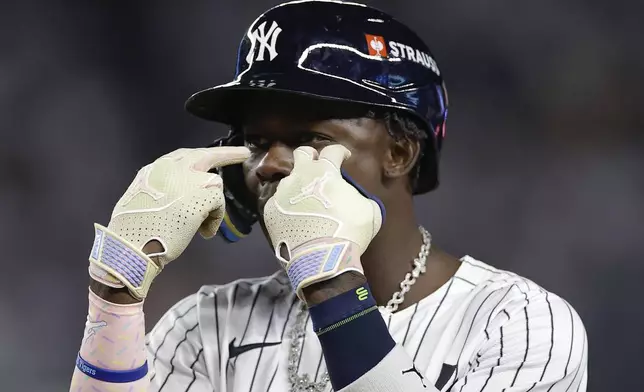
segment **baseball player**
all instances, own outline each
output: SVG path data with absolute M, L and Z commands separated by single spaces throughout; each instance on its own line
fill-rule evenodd
M 383 12 L 357 3 L 303 0 L 285 3 L 268 10 L 253 22 L 240 44 L 234 81 L 198 92 L 187 101 L 187 110 L 198 117 L 231 125 L 229 135 L 208 148 L 175 150 L 142 168 L 116 205 L 108 225 L 95 224 L 95 240 L 90 255 L 89 314 L 69 391 L 206 391 L 227 392 L 328 391 L 374 392 L 586 391 L 587 339 L 581 319 L 565 300 L 528 280 L 470 257 L 455 258 L 436 247 L 428 230 L 416 222 L 412 198 L 437 188 L 439 154 L 444 136 L 448 102 L 441 72 L 426 44 L 410 29 Z M 206 286 L 174 305 L 146 337 L 143 307 L 153 281 L 168 263 L 177 260 L 197 232 L 207 239 L 219 234 L 228 242 L 242 241 L 254 226 L 261 228 L 275 253 L 256 256 L 277 263 L 280 271 L 269 277 L 239 280 L 222 286 Z

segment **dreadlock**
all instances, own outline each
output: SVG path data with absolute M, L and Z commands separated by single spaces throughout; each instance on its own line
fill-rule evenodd
M 412 190 L 416 189 L 420 176 L 420 163 L 428 136 L 427 132 L 421 124 L 415 119 L 408 115 L 395 111 L 389 111 L 377 112 L 369 109 L 364 117 L 380 121 L 384 124 L 390 136 L 396 140 L 406 139 L 419 142 L 421 152 L 413 168 L 410 173 L 410 183 Z
M 400 114 L 399 112 L 386 111 L 381 113 L 369 110 L 364 116 L 368 118 L 382 121 L 386 127 L 390 135 L 396 140 L 406 137 L 415 140 L 425 140 L 427 137 L 427 132 L 419 125 L 417 121 L 408 116 Z

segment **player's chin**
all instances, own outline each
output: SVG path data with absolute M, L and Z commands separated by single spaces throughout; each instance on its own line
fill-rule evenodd
M 263 216 L 265 207 L 271 197 L 275 195 L 279 182 L 273 182 L 271 183 L 265 184 L 259 187 L 258 191 L 256 193 L 257 206 L 257 210 L 260 216 Z
M 263 218 L 265 208 L 271 198 L 274 194 L 276 190 L 271 190 L 267 192 L 262 192 L 257 198 L 257 205 L 256 203 L 258 215 Z
M 257 211 L 260 221 L 262 221 L 263 223 L 264 211 L 265 207 L 269 199 L 270 198 L 265 198 L 259 197 L 257 203 Z

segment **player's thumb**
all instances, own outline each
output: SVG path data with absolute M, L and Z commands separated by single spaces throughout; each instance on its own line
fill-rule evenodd
M 214 147 L 203 149 L 207 152 L 200 160 L 195 163 L 193 167 L 198 171 L 208 171 L 214 168 L 241 163 L 250 157 L 250 151 L 247 147 L 241 146 L 224 146 L 222 147 Z
M 207 218 L 203 221 L 198 230 L 201 236 L 205 239 L 209 239 L 213 238 L 216 234 L 223 219 L 224 215 L 224 206 L 211 211 Z
M 197 202 L 196 209 L 193 214 L 193 218 L 198 222 L 192 221 L 199 224 L 197 231 L 206 239 L 212 238 L 216 233 L 223 218 L 223 212 L 225 208 L 225 200 L 222 180 L 220 176 L 210 173 L 199 173 L 198 176 L 207 176 L 208 180 L 202 183 L 190 193 L 191 198 Z

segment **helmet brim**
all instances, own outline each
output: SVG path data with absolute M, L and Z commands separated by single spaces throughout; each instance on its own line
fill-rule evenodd
M 412 107 L 407 110 L 401 107 L 400 102 L 395 102 L 383 91 L 379 91 L 375 83 L 373 87 L 333 78 L 328 75 L 319 75 L 306 73 L 295 78 L 291 73 L 287 78 L 280 74 L 273 74 L 263 75 L 262 79 L 240 80 L 206 89 L 193 94 L 185 103 L 186 110 L 199 118 L 231 125 L 239 125 L 252 107 L 249 102 L 271 102 L 280 96 L 310 99 L 312 104 L 317 100 L 351 103 L 374 107 L 380 107 L 406 111 L 414 117 L 418 117 Z

